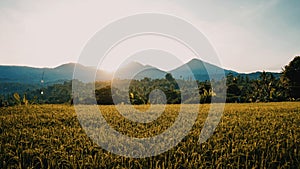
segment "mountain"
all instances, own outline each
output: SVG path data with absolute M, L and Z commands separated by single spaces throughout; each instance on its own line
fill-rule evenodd
M 160 79 L 165 77 L 166 72 L 163 71 L 157 68 L 147 65 L 142 65 L 141 63 L 135 62 L 130 62 L 130 63 L 119 68 L 115 73 L 114 78 L 123 79 L 135 79 L 139 80 L 145 78 L 143 77 L 147 77 L 153 79 Z
M 255 79 L 259 79 L 260 76 L 262 72 L 258 71 L 257 72 L 249 73 L 239 73 L 238 75 L 242 76 L 243 77 L 247 77 L 251 80 Z M 281 73 L 271 72 L 267 72 L 270 73 L 276 78 L 279 79 L 282 74 Z
M 0 66 L 0 82 L 12 83 L 33 84 L 40 84 L 43 79 L 46 85 L 51 84 L 64 82 L 64 81 L 73 79 L 73 74 L 75 66 L 77 66 L 76 69 L 79 72 L 77 78 L 86 83 L 90 78 L 95 76 L 96 68 L 87 67 L 79 64 L 71 63 L 67 63 L 69 64 L 64 64 L 54 68 L 35 68 L 23 66 Z M 98 70 L 96 76 L 97 80 L 101 81 L 110 80 L 112 75 L 104 71 Z
M 84 66 L 79 64 L 71 63 L 66 64 L 53 68 L 35 68 L 23 66 L 0 66 L 0 83 L 10 83 L 31 84 L 33 85 L 42 83 L 41 82 L 43 79 L 46 85 L 58 83 L 63 83 L 64 81 L 73 79 L 73 73 L 76 65 L 77 76 L 75 78 L 81 81 L 86 82 L 91 82 L 94 78 L 98 81 L 107 81 L 112 79 L 113 75 L 112 73 L 109 73 L 102 70 L 96 70 L 96 68 Z M 153 79 L 160 79 L 165 77 L 166 73 L 171 73 L 174 78 L 179 79 L 195 79 L 201 81 L 210 80 L 208 73 L 209 71 L 211 74 L 211 78 L 217 80 L 223 77 L 221 72 L 224 71 L 225 75 L 227 75 L 230 73 L 236 76 L 238 75 L 246 77 L 247 76 L 251 79 L 258 79 L 261 72 L 256 72 L 247 74 L 245 73 L 239 73 L 231 70 L 227 70 L 206 62 L 197 59 L 193 59 L 188 62 L 173 70 L 166 72 L 152 66 L 147 65 L 143 65 L 137 62 L 132 62 L 119 68 L 114 75 L 114 78 L 121 79 L 141 79 L 145 77 Z M 279 78 L 281 74 L 279 73 L 271 73 L 277 78 Z
M 90 67 L 84 66 L 80 64 L 76 64 L 76 77 L 73 77 L 74 67 L 73 67 L 71 72 L 68 72 L 72 75 L 70 79 L 68 80 L 74 79 L 74 78 L 79 80 L 83 82 L 89 82 L 94 81 L 94 78 L 97 81 L 106 81 L 111 80 L 112 76 L 112 73 L 109 73 L 105 71 L 101 70 L 97 70 L 96 68 L 92 67 Z
M 41 79 L 43 70 L 38 68 L 34 68 L 22 66 L 0 66 L 0 81 L 3 82 L 17 82 L 21 83 L 24 82 L 29 83 L 33 82 L 35 83 L 37 82 L 32 79 Z
M 209 73 L 211 74 L 211 78 L 217 80 L 222 79 L 220 78 L 224 77 L 224 72 L 225 74 L 226 75 L 230 73 L 237 75 L 238 73 L 234 71 L 223 69 L 219 67 L 209 63 L 202 61 L 198 59 L 192 59 L 190 61 L 175 69 L 170 71 L 170 72 L 176 80 L 177 79 L 195 79 L 201 81 L 209 80 L 210 78 Z M 223 72 L 223 76 L 222 74 Z
M 201 81 L 211 80 L 209 79 L 219 80 L 225 76 L 221 74 L 223 70 L 226 77 L 228 74 L 232 74 L 234 76 L 238 76 L 247 77 L 251 80 L 260 78 L 259 77 L 262 72 L 244 73 L 240 73 L 235 71 L 224 69 L 209 63 L 202 61 L 198 59 L 193 59 L 188 62 L 177 68 L 169 72 L 173 75 L 174 78 L 179 79 L 195 79 Z M 275 78 L 280 78 L 281 74 L 281 73 L 268 72 L 273 74 Z M 208 72 L 212 73 L 211 74 L 211 77 L 209 77 Z

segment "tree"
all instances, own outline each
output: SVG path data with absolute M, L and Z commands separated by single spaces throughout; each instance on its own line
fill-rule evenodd
M 259 79 L 253 81 L 252 85 L 253 85 L 252 99 L 254 99 L 251 101 L 262 102 L 277 101 L 278 94 L 277 87 L 277 82 L 276 78 L 271 74 L 273 73 L 268 73 L 264 71 L 260 74 Z
M 234 83 L 229 85 L 228 86 L 227 91 L 227 95 L 232 97 L 233 96 L 240 96 L 241 92 L 241 91 L 238 86 L 238 85 Z
M 286 86 L 289 94 L 291 98 L 298 99 L 300 98 L 300 61 L 300 56 L 296 56 L 289 64 L 290 65 L 285 66 L 285 67 L 283 71 L 283 77 L 284 81 L 287 85 Z
M 272 94 L 274 90 L 275 80 L 274 76 L 270 73 L 266 73 L 264 70 L 260 75 L 260 84 L 257 89 L 259 92 L 259 96 L 260 100 L 265 102 L 272 101 Z
M 104 87 L 95 91 L 96 101 L 97 99 L 97 104 L 104 105 L 113 105 L 114 103 L 112 97 L 111 86 L 107 86 L 105 87 Z
M 175 81 L 175 80 L 172 75 L 171 73 L 167 73 L 165 76 L 165 79 L 171 82 Z
M 239 76 L 240 77 L 233 77 L 235 76 L 231 73 L 229 73 L 226 78 L 227 92 L 227 96 L 226 101 L 229 102 L 240 102 L 241 90 L 238 85 L 243 83 L 243 79 Z

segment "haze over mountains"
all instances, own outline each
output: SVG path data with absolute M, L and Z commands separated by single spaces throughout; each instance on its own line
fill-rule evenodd
M 132 62 L 118 69 L 114 74 L 102 70 L 98 70 L 95 76 L 96 68 L 84 66 L 79 64 L 72 63 L 64 64 L 54 68 L 37 68 L 21 66 L 0 66 L 0 82 L 19 83 L 33 84 L 37 84 L 44 80 L 45 84 L 61 83 L 64 81 L 73 79 L 73 74 L 75 66 L 78 73 L 78 79 L 84 82 L 89 82 L 88 78 L 89 79 L 94 79 L 94 76 L 97 81 L 107 81 L 112 79 L 112 77 L 118 79 L 141 79 L 147 77 L 153 79 L 159 79 L 164 78 L 166 73 L 171 73 L 175 79 L 195 79 L 201 81 L 209 80 L 208 72 L 212 74 L 215 80 L 217 80 L 222 77 L 223 77 L 221 72 L 224 71 L 225 75 L 231 73 L 234 75 L 248 76 L 251 79 L 255 79 L 259 77 L 260 72 L 256 72 L 247 74 L 243 73 L 239 73 L 231 70 L 227 70 L 209 63 L 197 59 L 193 59 L 188 62 L 168 72 L 163 71 L 158 68 L 152 66 L 146 65 L 136 62 Z M 274 77 L 279 77 L 281 73 L 273 73 Z

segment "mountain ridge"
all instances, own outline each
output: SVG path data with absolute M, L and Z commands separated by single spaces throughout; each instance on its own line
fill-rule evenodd
M 51 83 L 60 82 L 73 79 L 73 74 L 75 66 L 78 72 L 77 76 L 81 81 L 85 82 L 89 82 L 89 79 L 96 77 L 96 81 L 106 81 L 111 80 L 112 77 L 120 79 L 141 79 L 144 77 L 148 77 L 153 79 L 157 79 L 164 78 L 165 74 L 170 73 L 177 79 L 188 79 L 192 77 L 197 80 L 202 81 L 209 80 L 210 78 L 208 71 L 215 80 L 223 77 L 222 72 L 224 71 L 225 75 L 232 74 L 235 76 L 239 75 L 243 76 L 247 76 L 251 79 L 255 79 L 259 77 L 260 72 L 258 71 L 250 73 L 242 73 L 231 70 L 224 69 L 207 62 L 194 58 L 178 67 L 169 71 L 164 71 L 151 65 L 144 65 L 138 62 L 134 61 L 120 67 L 117 71 L 113 73 L 102 70 L 97 70 L 94 68 L 86 66 L 76 63 L 68 63 L 62 64 L 53 68 L 39 68 L 27 66 L 5 65 L 0 65 L 0 82 L 21 83 L 36 84 L 43 80 L 47 83 Z M 277 79 L 282 73 L 271 72 Z

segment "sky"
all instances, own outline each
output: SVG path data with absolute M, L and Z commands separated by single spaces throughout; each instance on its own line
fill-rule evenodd
M 240 72 L 249 72 L 266 70 L 278 72 L 296 56 L 300 54 L 300 0 L 271 0 L 265 1 L 257 0 L 247 1 L 231 0 L 227 1 L 177 0 L 129 0 L 119 1 L 115 0 L 107 1 L 85 0 L 53 0 L 45 1 L 23 0 L 0 0 L 0 65 L 20 65 L 38 67 L 55 67 L 64 63 L 77 62 L 82 51 L 89 40 L 100 30 L 105 26 L 123 17 L 143 13 L 162 13 L 180 17 L 197 27 L 206 37 L 218 54 L 219 60 L 222 67 Z M 139 37 L 120 45 L 119 49 L 130 48 L 123 45 L 142 44 L 135 52 L 131 52 L 131 58 L 160 68 L 164 70 L 170 70 L 194 57 L 188 51 L 182 54 L 168 48 L 176 49 L 174 42 L 158 37 L 145 36 Z M 120 53 L 113 55 L 113 50 L 100 67 L 109 71 L 113 71 L 121 64 L 128 60 L 128 53 L 120 57 Z M 165 46 L 166 50 L 161 49 L 162 52 L 157 52 L 159 44 L 170 44 Z M 155 54 L 159 56 L 151 59 L 137 59 Z M 172 59 L 172 52 L 176 53 L 180 60 Z M 204 60 L 208 62 L 214 61 Z

